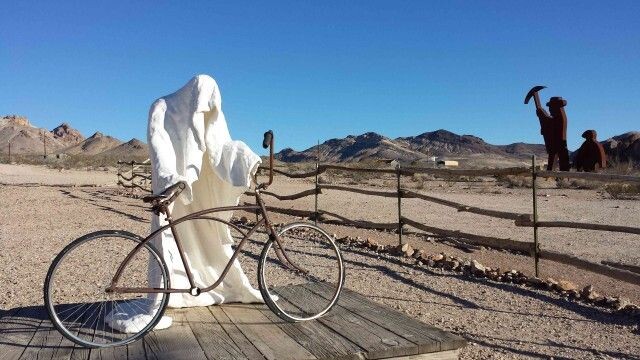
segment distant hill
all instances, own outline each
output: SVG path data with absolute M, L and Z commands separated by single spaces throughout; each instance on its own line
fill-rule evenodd
M 106 156 L 119 159 L 124 161 L 133 160 L 143 160 L 149 157 L 149 149 L 147 144 L 135 138 L 116 146 L 99 154 L 101 156 Z
M 70 145 L 74 145 L 81 142 L 86 139 L 79 131 L 70 127 L 67 123 L 63 123 L 50 132 L 53 134 L 54 138 L 60 141 L 65 144 Z
M 627 162 L 632 161 L 636 166 L 640 165 L 640 132 L 636 131 L 632 131 L 611 138 L 601 142 L 610 160 L 613 160 L 621 162 Z
M 281 151 L 276 155 L 276 159 L 287 162 L 294 162 L 315 161 L 318 152 L 322 162 L 351 162 L 378 159 L 400 159 L 403 163 L 426 162 L 430 157 L 469 158 L 477 158 L 481 155 L 489 156 L 493 159 L 505 159 L 522 160 L 533 154 L 540 156 L 546 155 L 544 145 L 534 144 L 516 143 L 507 145 L 492 145 L 480 138 L 472 135 L 460 135 L 444 130 L 430 131 L 416 136 L 391 139 L 379 134 L 371 132 L 356 136 L 351 135 L 341 139 L 332 139 L 303 151 L 298 151 L 288 148 Z
M 96 132 L 96 133 L 77 144 L 59 150 L 59 152 L 68 154 L 69 155 L 96 155 L 116 147 L 122 143 L 121 141 L 111 136 L 105 135 L 100 132 Z
M 53 152 L 68 145 L 65 140 L 46 129 L 34 127 L 26 117 L 17 115 L 7 115 L 0 118 L 0 147 L 3 151 L 7 151 L 8 144 L 11 143 L 11 152 L 15 154 L 43 154 L 44 150 L 44 142 L 46 140 L 47 152 Z

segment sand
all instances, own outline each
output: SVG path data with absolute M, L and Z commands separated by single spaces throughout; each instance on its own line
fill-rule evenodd
M 367 295 L 373 300 L 404 312 L 423 321 L 467 338 L 471 344 L 460 355 L 464 359 L 509 358 L 634 358 L 640 351 L 638 322 L 607 310 L 569 301 L 553 293 L 529 289 L 518 285 L 491 282 L 445 271 L 414 267 L 399 258 L 381 255 L 358 248 L 342 247 L 347 269 L 346 287 Z M 109 172 L 85 171 L 61 172 L 33 166 L 0 165 L 0 222 L 0 260 L 4 267 L 0 275 L 0 310 L 43 303 L 42 287 L 46 271 L 53 257 L 70 241 L 88 232 L 104 229 L 124 229 L 144 236 L 149 230 L 149 214 L 140 200 L 124 196 L 115 188 L 107 185 L 114 183 L 115 174 Z M 549 190 L 542 190 L 542 219 L 561 219 L 623 224 L 639 218 L 640 202 L 610 200 L 592 190 Z M 607 260 L 639 265 L 638 238 L 614 233 L 569 231 L 545 228 L 542 239 L 542 247 L 573 254 L 595 261 Z M 407 199 L 402 205 L 405 216 L 440 227 L 526 241 L 531 241 L 531 229 L 514 227 L 511 222 L 457 212 L 453 209 Z M 419 191 L 471 205 L 520 212 L 530 212 L 530 190 L 489 187 L 465 189 L 470 184 L 452 185 L 434 183 L 435 187 Z M 394 221 L 396 206 L 395 199 L 380 199 L 354 194 L 327 190 L 320 198 L 320 208 L 356 218 L 385 222 Z M 475 259 L 488 266 L 532 272 L 533 263 L 529 257 L 488 249 L 479 250 L 469 254 L 440 241 L 429 242 L 418 236 L 405 236 L 406 240 L 429 253 L 443 252 Z M 543 260 L 541 267 L 544 276 L 570 280 L 581 286 L 592 284 L 598 291 L 607 295 L 622 295 L 640 304 L 639 287 Z M 322 227 L 339 236 L 360 236 L 391 244 L 398 240 L 395 234 L 330 225 Z M 288 194 L 310 188 L 311 182 L 277 177 L 272 191 Z M 313 210 L 313 197 L 291 202 L 278 202 L 267 197 L 268 204 Z M 243 267 L 254 279 L 257 264 L 253 258 L 243 257 Z M 290 217 L 273 215 L 276 222 L 294 220 Z M 35 183 L 50 184 L 45 186 L 5 185 Z M 96 187 L 68 187 L 72 185 L 100 185 Z M 370 184 L 373 189 L 382 184 Z

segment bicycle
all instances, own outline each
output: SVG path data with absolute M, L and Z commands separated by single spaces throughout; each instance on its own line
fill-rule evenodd
M 274 144 L 273 133 L 269 131 L 264 134 L 263 147 L 270 148 L 268 181 L 260 184 L 254 176 L 256 204 L 230 206 L 206 209 L 172 220 L 169 206 L 187 185 L 180 182 L 169 187 L 160 194 L 144 197 L 143 201 L 150 204 L 153 213 L 165 215 L 168 223 L 144 238 L 126 231 L 116 230 L 104 230 L 85 235 L 68 244 L 54 259 L 48 271 L 44 286 L 45 307 L 55 328 L 71 341 L 84 347 L 95 348 L 124 345 L 140 339 L 157 325 L 166 310 L 170 293 L 187 293 L 198 296 L 219 286 L 248 240 L 263 225 L 268 237 L 260 254 L 258 265 L 258 286 L 263 299 L 269 309 L 282 319 L 289 322 L 313 320 L 325 314 L 336 304 L 344 283 L 345 272 L 341 253 L 333 238 L 316 225 L 305 222 L 293 222 L 276 229 L 270 220 L 267 209 L 261 195 L 273 181 Z M 229 261 L 214 284 L 204 287 L 197 286 L 176 228 L 181 223 L 204 220 L 219 222 L 240 233 L 242 237 Z M 150 241 L 168 228 L 172 234 L 191 288 L 172 288 L 167 266 L 162 256 Z M 233 223 L 215 216 L 218 213 L 236 210 L 256 212 L 262 217 L 248 231 Z M 129 314 L 132 309 L 136 314 L 132 332 L 122 332 L 112 329 L 105 318 L 115 319 L 121 314 Z

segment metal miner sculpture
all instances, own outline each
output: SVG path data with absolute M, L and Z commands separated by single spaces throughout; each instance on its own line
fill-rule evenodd
M 596 165 L 601 169 L 606 168 L 606 155 L 603 147 L 597 140 L 597 134 L 595 130 L 587 130 L 582 135 L 585 140 L 581 147 L 577 150 L 575 158 L 575 166 L 578 171 L 593 172 L 597 170 Z
M 558 157 L 560 171 L 569 171 L 570 167 L 569 160 L 569 154 L 567 146 L 567 117 L 564 108 L 568 102 L 560 97 L 551 97 L 550 101 L 546 104 L 549 108 L 549 113 L 541 106 L 538 91 L 544 89 L 544 86 L 534 86 L 528 93 L 525 98 L 526 105 L 532 97 L 534 97 L 536 108 L 536 113 L 539 119 L 541 127 L 541 133 L 543 136 L 546 150 L 548 154 L 548 161 L 547 170 L 552 170 L 555 162 L 555 158 Z

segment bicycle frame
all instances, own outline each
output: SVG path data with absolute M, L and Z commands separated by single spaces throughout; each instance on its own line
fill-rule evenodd
M 276 252 L 277 257 L 282 263 L 299 271 L 307 273 L 307 271 L 293 263 L 286 254 L 279 237 L 275 231 L 269 219 L 265 205 L 260 194 L 260 188 L 255 190 L 256 205 L 240 205 L 205 209 L 173 220 L 169 210 L 166 206 L 162 208 L 168 224 L 161 227 L 142 240 L 127 256 L 119 266 L 106 292 L 113 293 L 189 293 L 195 297 L 202 292 L 208 292 L 221 284 L 246 242 L 260 225 L 264 224 L 270 241 L 275 241 L 277 245 Z M 244 236 L 241 240 L 219 278 L 212 284 L 204 288 L 198 288 L 195 284 L 191 270 L 188 264 L 184 250 L 176 228 L 177 225 L 190 220 L 208 220 L 217 221 L 231 227 Z M 169 228 L 170 229 L 179 252 L 191 288 L 185 289 L 170 288 L 166 289 L 157 288 L 127 287 L 118 287 L 117 283 L 123 271 L 137 252 L 151 240 Z M 255 224 L 247 233 L 231 222 L 209 215 L 219 212 L 232 211 L 235 210 L 257 211 L 262 214 L 262 219 Z

